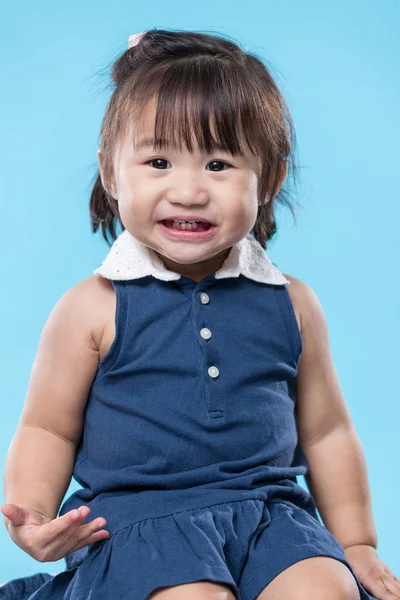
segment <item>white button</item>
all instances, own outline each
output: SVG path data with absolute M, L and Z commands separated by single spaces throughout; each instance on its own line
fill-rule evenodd
M 209 297 L 207 293 L 204 292 L 200 294 L 201 303 L 204 304 L 208 304 L 209 302 Z
M 211 331 L 207 328 L 202 328 L 200 332 L 201 336 L 205 339 L 209 339 L 211 336 Z
M 219 373 L 218 367 L 212 366 L 208 368 L 208 374 L 212 377 L 214 378 L 218 377 Z

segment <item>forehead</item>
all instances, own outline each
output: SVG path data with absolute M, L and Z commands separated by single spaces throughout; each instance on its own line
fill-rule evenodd
M 252 159 L 256 158 L 243 135 L 237 127 L 233 137 L 239 140 L 242 152 L 232 150 L 235 144 L 224 143 L 218 138 L 214 113 L 209 113 L 208 120 L 202 115 L 192 115 L 189 108 L 181 117 L 187 126 L 181 127 L 181 123 L 176 123 L 179 113 L 174 112 L 175 122 L 171 119 L 167 120 L 161 109 L 161 119 L 157 112 L 157 99 L 153 98 L 145 104 L 140 112 L 135 107 L 134 114 L 126 131 L 123 144 L 126 149 L 130 149 L 135 153 L 151 149 L 167 149 L 195 153 L 210 153 L 216 151 L 225 152 L 239 156 L 242 154 L 243 158 Z M 156 116 L 159 120 L 156 124 Z M 207 127 L 204 126 L 207 120 Z

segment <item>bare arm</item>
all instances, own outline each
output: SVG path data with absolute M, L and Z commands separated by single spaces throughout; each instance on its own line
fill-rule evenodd
M 32 369 L 25 405 L 15 434 L 11 442 L 7 455 L 4 478 L 5 503 L 11 503 L 36 510 L 50 518 L 55 518 L 72 476 L 76 450 L 82 435 L 84 410 L 89 390 L 97 370 L 99 359 L 98 346 L 95 339 L 98 335 L 99 327 L 96 306 L 100 306 L 101 283 L 94 277 L 84 280 L 68 290 L 58 302 L 51 313 L 42 332 L 36 357 Z M 8 519 L 4 516 L 6 527 Z
M 315 444 L 305 447 L 305 453 L 310 465 L 310 472 L 306 478 L 307 484 L 314 498 L 325 525 L 345 549 L 351 546 L 364 544 L 377 548 L 377 536 L 373 516 L 366 463 L 361 444 L 355 430 L 339 430 L 326 437 Z
M 65 494 L 71 479 L 76 449 L 74 445 L 41 427 L 20 424 L 11 442 L 7 456 L 4 478 L 5 502 L 15 504 L 24 508 L 31 508 L 52 519 L 56 517 L 61 501 Z M 5 523 L 8 527 L 8 518 L 4 517 Z
M 377 536 L 373 519 L 366 463 L 362 448 L 342 394 L 331 354 L 326 320 L 320 302 L 312 290 L 298 279 L 290 278 L 292 284 L 288 289 L 301 317 L 301 329 L 303 341 L 303 352 L 300 360 L 297 384 L 296 412 L 299 441 L 309 464 L 309 472 L 306 476 L 306 482 L 315 501 L 324 523 L 344 548 L 358 544 L 377 546 Z

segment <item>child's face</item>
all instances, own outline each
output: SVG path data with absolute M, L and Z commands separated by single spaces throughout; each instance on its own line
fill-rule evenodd
M 138 148 L 137 144 L 144 138 L 151 137 L 154 131 L 154 105 L 150 104 L 144 115 L 139 128 L 134 134 L 135 148 L 129 135 L 121 146 L 115 170 L 115 187 L 110 191 L 118 201 L 120 217 L 125 228 L 140 242 L 153 249 L 168 269 L 198 281 L 219 269 L 227 257 L 232 246 L 251 232 L 256 221 L 258 205 L 257 194 L 257 184 L 260 173 L 260 162 L 248 149 L 245 156 L 234 156 L 220 151 L 207 155 L 200 152 L 194 140 L 195 152 L 191 155 L 184 146 L 181 152 L 167 149 L 156 151 L 151 147 Z M 160 221 L 175 215 L 193 215 L 202 216 L 216 225 L 213 235 L 206 239 L 185 241 L 171 238 L 160 227 Z

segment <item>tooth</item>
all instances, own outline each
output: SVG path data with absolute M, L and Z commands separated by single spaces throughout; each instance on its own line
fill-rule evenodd
M 175 220 L 176 222 L 185 223 L 197 223 L 200 221 L 187 221 Z

